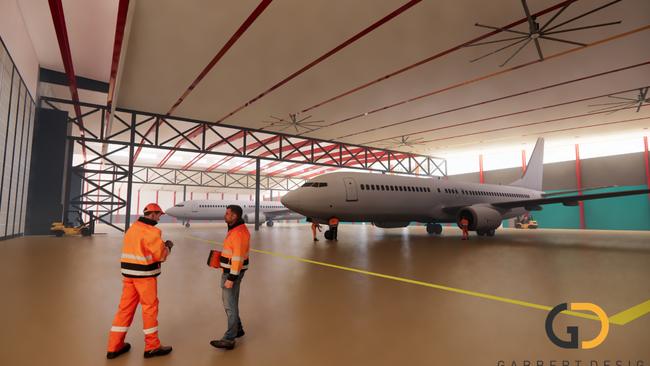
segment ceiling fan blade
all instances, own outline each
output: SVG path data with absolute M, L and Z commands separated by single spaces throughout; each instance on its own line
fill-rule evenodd
M 544 60 L 543 54 L 541 48 L 539 41 L 536 37 L 534 40 L 534 41 L 538 55 L 540 60 Z
M 615 4 L 621 1 L 622 0 L 615 0 L 611 2 L 603 5 L 590 11 L 565 21 L 552 27 L 548 29 L 548 32 L 552 30 L 579 19 L 610 6 Z
M 611 22 L 592 25 L 573 28 L 566 29 L 552 32 L 544 32 L 544 35 L 555 34 L 582 30 L 595 28 L 613 25 L 619 24 L 623 21 L 614 21 L 616 22 Z
M 475 26 L 486 28 L 494 30 L 498 30 L 500 31 L 514 33 L 528 36 L 529 34 L 525 32 L 518 31 L 510 29 L 503 28 L 485 25 L 479 23 L 475 23 Z
M 484 45 L 497 43 L 525 38 L 528 36 L 526 35 L 522 35 L 520 36 L 491 41 L 481 42 L 469 44 L 464 46 L 464 47 L 468 47 L 479 46 Z
M 484 55 L 475 59 L 470 60 L 470 63 L 472 63 L 487 57 L 495 54 L 513 46 L 525 41 L 525 40 L 529 38 L 527 37 L 508 45 L 491 52 Z
M 540 30 L 540 33 L 544 31 L 552 22 L 570 6 L 573 2 L 570 2 L 564 6 L 557 12 L 544 24 Z
M 548 37 L 548 36 L 543 35 L 539 37 L 548 40 L 570 44 L 584 47 L 587 44 L 577 42 L 560 39 L 552 37 Z
M 516 51 L 503 63 L 499 66 L 502 67 L 504 66 L 513 58 L 527 45 L 528 45 L 532 38 L 528 38 L 528 40 Z

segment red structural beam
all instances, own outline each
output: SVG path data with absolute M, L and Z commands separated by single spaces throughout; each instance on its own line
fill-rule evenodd
M 407 3 L 350 38 L 336 47 L 277 83 L 247 102 L 218 120 L 216 123 L 220 123 L 247 107 L 288 82 L 336 53 L 364 36 L 408 9 L 422 0 L 412 0 Z M 189 138 L 193 138 L 199 135 L 204 128 L 198 127 L 188 134 Z M 179 141 L 176 147 L 185 143 L 184 139 Z M 169 152 L 173 155 L 174 151 Z M 161 161 L 160 165 L 165 163 Z M 149 130 L 147 134 L 151 132 Z
M 481 154 L 479 154 L 479 173 L 480 183 L 482 184 L 484 183 L 484 179 L 483 160 L 483 155 Z
M 69 41 L 63 8 L 61 0 L 48 0 L 53 22 L 60 51 L 65 71 L 68 81 L 71 98 L 74 102 L 74 111 L 79 124 L 81 137 L 84 137 L 85 133 L 83 125 L 82 115 L 79 103 L 79 98 L 78 91 L 71 53 Z M 85 162 L 86 158 L 86 150 L 85 145 L 82 141 L 82 152 Z
M 361 147 L 350 151 L 350 153 L 345 152 L 341 155 L 338 151 L 330 153 L 331 157 L 324 161 L 326 162 L 331 162 L 338 158 L 351 156 L 351 152 L 353 154 L 362 151 Z M 389 155 L 385 154 L 378 158 L 371 156 L 368 157 L 368 163 L 371 164 L 378 162 L 389 161 Z M 294 169 L 304 164 L 293 164 L 289 166 L 274 172 L 267 175 L 272 176 L 277 175 L 281 172 L 285 172 Z M 295 176 L 304 174 L 314 170 L 324 169 L 320 166 L 312 166 L 294 175 L 290 174 L 287 176 Z M 408 157 L 408 154 L 397 154 L 393 157 L 403 158 Z M 352 166 L 357 162 L 353 159 L 348 162 L 345 166 Z M 336 170 L 340 168 L 338 168 L 332 168 Z M 323 156 L 324 154 L 320 155 Z
M 388 124 L 381 126 L 340 136 L 336 138 L 347 138 L 391 127 L 394 127 L 413 122 L 450 113 L 499 101 L 536 92 L 591 79 L 650 65 L 650 61 L 643 62 L 615 69 L 578 78 L 533 89 L 483 101 L 463 106 L 442 111 L 419 116 L 405 120 Z M 393 136 L 364 142 L 363 144 L 370 144 L 382 141 L 398 138 L 405 136 L 411 136 L 440 129 L 439 127 L 433 129 L 421 130 L 403 135 Z M 513 114 L 505 114 L 498 117 L 509 116 L 529 112 L 535 109 L 518 111 Z M 555 107 L 564 105 L 564 102 L 559 104 L 551 105 L 543 108 Z M 438 90 L 440 91 L 449 90 L 449 87 Z M 455 85 L 466 85 L 464 82 Z M 581 47 L 574 50 L 584 49 Z M 580 102 L 583 100 L 577 100 L 576 102 Z M 650 26 L 645 28 L 650 29 Z M 545 59 L 548 60 L 551 56 Z
M 581 177 L 581 163 L 579 151 L 579 144 L 575 144 L 575 151 L 576 173 L 576 183 L 578 191 L 579 189 L 578 195 L 583 195 L 581 190 L 582 186 Z M 585 214 L 583 201 L 579 201 L 578 204 L 579 204 L 580 224 L 580 229 L 585 229 L 586 227 Z
M 525 149 L 522 149 L 521 155 L 522 161 L 522 173 L 525 173 L 526 169 L 527 160 L 526 159 L 526 153 Z
M 243 138 L 244 134 L 242 130 L 222 140 L 220 140 L 209 145 L 205 150 L 211 150 L 216 147 L 227 143 L 232 142 L 238 139 Z M 205 153 L 200 153 L 187 164 L 184 167 L 184 169 L 188 169 L 206 155 Z M 172 156 L 175 150 L 170 150 L 161 161 L 158 165 L 158 167 L 162 167 Z M 175 147 L 179 147 L 181 145 L 180 141 L 175 144 Z
M 222 47 L 213 58 L 203 69 L 173 105 L 167 113 L 168 116 L 172 114 L 185 99 L 214 67 L 219 61 L 262 13 L 273 0 L 262 0 L 254 10 L 241 25 L 230 38 Z M 141 142 L 153 131 L 156 125 L 161 122 L 158 118 L 145 134 Z M 200 127 L 190 133 L 190 138 L 197 136 L 204 130 Z M 142 148 L 139 146 L 134 156 L 134 163 L 137 158 Z
M 518 25 L 528 22 L 528 18 L 526 17 L 493 31 L 489 32 L 478 37 L 436 54 L 426 58 L 408 66 L 402 68 L 398 70 L 340 94 L 302 110 L 301 113 L 303 113 L 322 106 L 336 100 L 356 92 L 405 72 L 429 62 L 459 50 L 462 48 L 507 30 Z M 532 17 L 539 17 L 568 5 L 578 0 L 566 0 L 533 14 Z
M 411 0 L 397 9 L 377 21 L 324 54 L 290 75 L 248 101 L 218 120 L 217 123 L 221 123 L 226 119 L 237 113 L 241 110 L 252 104 L 293 79 L 308 70 L 315 66 L 366 35 L 404 12 L 420 2 L 422 0 Z
M 117 79 L 117 75 L 119 64 L 126 25 L 129 2 L 129 0 L 119 0 L 114 41 L 113 48 L 111 66 L 109 80 L 109 88 L 107 98 L 107 111 L 111 110 L 112 105 L 114 98 Z

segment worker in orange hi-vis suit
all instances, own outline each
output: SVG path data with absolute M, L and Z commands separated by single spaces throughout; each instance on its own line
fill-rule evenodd
M 138 303 L 142 305 L 143 327 L 145 338 L 145 358 L 167 355 L 173 350 L 171 346 L 162 346 L 158 337 L 158 316 L 157 277 L 161 272 L 161 262 L 165 261 L 173 246 L 171 241 L 163 241 L 161 237 L 161 230 L 155 227 L 164 212 L 157 204 L 151 203 L 144 208 L 144 216 L 139 218 L 127 231 L 124 237 L 121 258 L 121 272 L 123 276 L 123 290 L 117 313 L 114 318 L 109 336 L 107 358 L 112 359 L 129 351 L 131 347 L 129 343 L 124 342 L 127 331 L 132 322 Z
M 459 222 L 460 225 L 459 225 L 462 231 L 462 240 L 469 240 L 469 235 L 468 231 L 469 221 L 467 218 L 464 217 L 463 216 Z
M 331 240 L 337 241 L 337 234 L 339 222 L 339 218 L 333 217 L 328 220 L 329 230 L 331 234 Z
M 311 227 L 312 234 L 313 238 L 313 241 L 319 241 L 317 237 L 316 231 L 318 230 L 320 233 L 321 229 L 321 225 L 313 221 L 312 220 Z

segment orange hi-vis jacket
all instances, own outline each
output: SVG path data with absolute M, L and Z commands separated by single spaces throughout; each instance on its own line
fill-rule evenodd
M 128 277 L 136 278 L 157 277 L 161 272 L 161 267 L 160 263 L 165 261 L 169 252 L 164 243 L 161 237 L 161 230 L 155 227 L 156 221 L 148 219 L 144 217 L 140 217 L 127 231 L 124 237 L 121 260 L 121 272 L 123 276 Z
M 340 223 L 339 222 L 338 218 L 332 217 L 334 218 L 330 218 L 328 222 L 329 226 L 336 226 Z
M 233 281 L 237 279 L 240 273 L 244 271 L 248 268 L 249 260 L 250 234 L 245 224 L 241 221 L 229 227 L 228 232 L 223 244 L 223 249 L 220 258 L 220 263 L 224 273 L 228 273 L 228 280 Z

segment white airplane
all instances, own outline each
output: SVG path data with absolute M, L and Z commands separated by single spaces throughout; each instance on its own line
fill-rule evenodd
M 559 203 L 569 206 L 577 205 L 578 201 L 650 193 L 649 189 L 606 193 L 580 194 L 594 188 L 548 193 L 542 191 L 544 139 L 540 138 L 537 142 L 526 169 L 521 178 L 508 185 L 481 184 L 457 182 L 439 178 L 424 178 L 354 172 L 338 172 L 321 175 L 308 181 L 301 187 L 284 195 L 280 201 L 290 210 L 300 213 L 319 223 L 327 223 L 329 219 L 335 217 L 341 221 L 356 222 L 371 222 L 376 226 L 383 228 L 405 227 L 411 222 L 425 223 L 428 234 L 439 234 L 443 231 L 440 223 L 459 223 L 462 217 L 469 220 L 469 230 L 474 231 L 480 236 L 493 236 L 504 219 L 512 218 L 530 211 L 541 210 L 541 205 Z M 327 239 L 332 238 L 329 230 L 324 233 Z
M 227 206 L 232 205 L 238 205 L 242 207 L 243 213 L 242 219 L 247 223 L 254 223 L 255 219 L 255 201 L 227 200 L 188 200 L 180 203 L 166 210 L 165 213 L 178 219 L 182 220 L 184 225 L 188 228 L 190 227 L 190 220 L 223 220 Z M 275 201 L 261 201 L 260 206 L 259 219 L 261 224 L 265 222 L 268 227 L 273 226 L 273 220 L 286 220 L 301 219 L 305 217 L 290 211 L 279 202 Z

